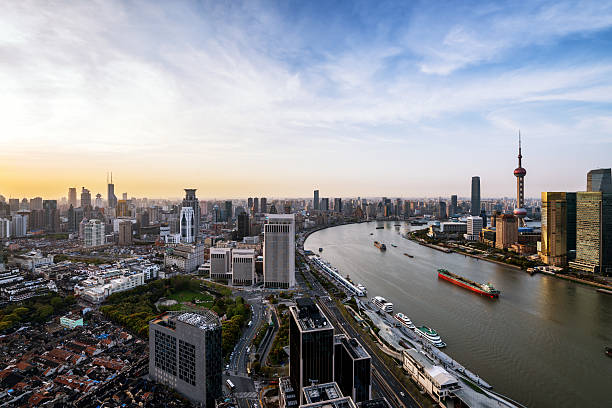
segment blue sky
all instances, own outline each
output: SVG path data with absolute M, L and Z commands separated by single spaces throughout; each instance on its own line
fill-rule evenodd
M 523 132 L 527 196 L 538 196 L 541 191 L 584 189 L 587 170 L 612 165 L 612 3 L 599 1 L 501 2 L 386 2 L 382 1 L 258 2 L 131 2 L 107 1 L 79 2 L 8 1 L 0 14 L 0 108 L 5 116 L 0 123 L 0 193 L 5 195 L 64 194 L 68 186 L 83 185 L 102 192 L 107 170 L 114 170 L 119 190 L 142 196 L 178 195 L 184 186 L 196 186 L 203 197 L 263 195 L 274 196 L 306 196 L 316 186 L 324 196 L 382 195 L 407 196 L 468 195 L 471 175 L 481 175 L 483 196 L 513 196 L 517 130 Z

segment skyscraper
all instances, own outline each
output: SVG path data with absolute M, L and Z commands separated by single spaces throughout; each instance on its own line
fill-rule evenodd
M 457 195 L 451 195 L 451 206 L 449 212 L 449 216 L 452 217 L 456 215 L 457 213 Z
M 319 190 L 314 190 L 313 205 L 313 209 L 315 210 L 319 210 Z
M 566 192 L 541 192 L 542 203 L 541 220 L 541 245 L 540 256 L 543 262 L 550 265 L 559 266 L 565 266 L 567 263 L 567 238 L 568 226 Z
M 126 220 L 119 223 L 119 229 L 118 244 L 121 246 L 127 246 L 132 245 L 132 223 L 130 220 Z
M 119 217 L 130 217 L 131 214 L 129 206 L 127 201 L 125 200 L 119 200 L 117 201 L 116 210 L 116 216 Z
M 68 198 L 68 204 L 74 207 L 74 208 L 78 207 L 77 200 L 77 192 L 75 187 L 71 187 L 70 189 L 69 187 Z
M 186 243 L 191 243 L 195 242 L 195 219 L 193 207 L 185 206 L 181 208 L 180 219 L 180 226 L 181 242 Z
M 186 195 L 182 202 L 182 207 L 190 207 L 193 209 L 194 223 L 194 240 L 193 242 L 197 241 L 197 238 L 199 234 L 200 228 L 200 223 L 201 213 L 199 203 L 199 201 L 196 196 L 196 189 L 185 189 Z
M 496 224 L 496 241 L 495 246 L 499 249 L 507 249 L 518 241 L 518 225 L 517 218 L 512 214 L 502 214 L 497 217 Z
M 232 211 L 233 208 L 231 200 L 226 200 L 224 204 L 225 210 L 226 219 L 225 221 L 229 223 L 230 222 L 232 221 L 233 212 Z
M 100 220 L 96 219 L 92 219 L 87 222 L 84 226 L 84 243 L 85 247 L 93 247 L 100 246 L 105 244 L 104 225 Z
M 84 209 L 88 207 L 91 207 L 91 195 L 89 190 L 84 187 L 82 187 L 81 197 L 80 201 L 80 207 Z
M 108 179 L 108 174 L 107 177 L 107 203 L 109 208 L 115 208 L 117 205 L 117 197 L 115 196 L 114 189 L 114 185 L 112 179 L 112 174 L 111 172 L 110 181 Z
M 513 173 L 516 178 L 517 182 L 517 190 L 516 207 L 513 213 L 518 219 L 519 226 L 522 227 L 527 226 L 524 219 L 527 213 L 524 207 L 524 178 L 526 174 L 526 170 L 522 166 L 521 138 L 519 130 L 519 137 L 518 160 L 518 166 Z
M 359 342 L 353 338 L 349 338 L 343 334 L 339 334 L 334 337 L 334 378 L 344 396 L 350 396 L 356 404 L 371 399 L 371 357 Z
M 103 208 L 103 204 L 102 197 L 100 193 L 96 194 L 95 204 L 95 208 Z
M 480 214 L 481 201 L 480 182 L 480 176 L 473 176 L 471 186 L 471 210 L 470 214 L 473 216 L 479 216 Z
M 342 199 L 340 198 L 335 198 L 334 201 L 334 212 L 339 213 L 343 212 L 342 211 Z
M 59 212 L 57 208 L 57 200 L 43 200 L 43 209 L 44 213 L 43 218 L 43 228 L 48 232 L 59 232 L 60 223 L 59 216 Z
M 267 211 L 267 199 L 266 197 L 262 197 L 261 199 L 260 197 L 260 209 L 261 213 L 266 213 Z
M 222 396 L 222 383 L 223 357 L 221 345 L 221 325 L 218 318 L 213 312 L 205 310 L 194 312 L 168 312 L 156 318 L 149 322 L 149 375 L 155 381 L 169 386 L 190 400 L 203 407 L 214 407 L 216 400 Z
M 446 202 L 445 202 L 441 200 L 438 203 L 438 211 L 437 218 L 441 220 L 446 219 L 447 217 L 447 211 Z
M 320 210 L 323 211 L 329 211 L 329 198 L 322 198 L 320 201 Z
M 592 170 L 587 173 L 587 192 L 597 192 L 612 193 L 612 170 L 609 168 L 598 169 Z
M 247 201 L 247 213 L 248 211 L 251 215 L 252 214 L 253 206 L 253 198 L 251 197 L 249 197 Z
M 244 237 L 249 236 L 250 225 L 249 216 L 247 212 L 243 212 L 238 215 L 237 220 L 237 239 L 241 241 Z
M 592 273 L 600 273 L 604 275 L 612 275 L 612 193 L 592 192 L 576 192 L 576 260 L 570 263 L 570 267 Z
M 260 212 L 259 209 L 259 198 L 257 197 L 256 196 L 253 200 L 253 214 L 256 214 Z
M 290 306 L 289 310 L 290 314 L 289 341 L 290 352 L 289 375 L 294 388 L 300 396 L 300 401 L 304 400 L 302 394 L 303 387 L 308 386 L 313 382 L 321 384 L 333 381 L 334 375 L 334 329 L 327 318 L 311 298 L 298 298 L 295 306 Z
M 264 262 L 263 267 L 264 283 L 265 287 L 276 288 L 287 288 L 295 286 L 295 221 L 294 214 L 267 214 L 264 226 L 264 245 L 263 252 Z

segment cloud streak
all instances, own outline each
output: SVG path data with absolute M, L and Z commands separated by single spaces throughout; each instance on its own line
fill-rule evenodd
M 261 179 L 286 188 L 292 178 L 301 180 L 288 195 L 311 190 L 311 185 L 334 174 L 327 187 L 341 194 L 377 194 L 416 195 L 448 193 L 414 187 L 395 172 L 387 186 L 363 185 L 364 192 L 346 190 L 342 181 L 352 177 L 370 180 L 370 173 L 390 167 L 401 169 L 407 156 L 411 166 L 429 168 L 429 158 L 411 153 L 413 147 L 438 150 L 437 160 L 456 168 L 459 153 L 481 149 L 497 154 L 508 154 L 509 168 L 513 165 L 514 133 L 519 126 L 529 134 L 534 152 L 550 143 L 570 146 L 587 133 L 597 158 L 611 150 L 612 123 L 605 118 L 612 106 L 612 59 L 606 49 L 612 24 L 612 7 L 601 3 L 546 2 L 519 8 L 515 3 L 438 7 L 422 4 L 406 9 L 396 3 L 383 3 L 375 11 L 366 3 L 325 10 L 321 4 L 278 7 L 255 2 L 235 3 L 94 2 L 65 4 L 34 2 L 10 2 L 0 19 L 0 109 L 4 114 L 0 129 L 4 167 L 17 166 L 33 151 L 43 152 L 31 166 L 37 170 L 68 159 L 83 167 L 82 180 L 110 167 L 154 163 L 170 180 L 188 172 L 238 180 L 249 176 L 249 169 L 259 168 Z M 473 173 L 496 174 L 499 161 L 474 161 L 465 173 L 451 175 L 460 195 L 468 188 L 466 180 Z M 535 195 L 545 187 L 552 170 L 569 171 L 553 163 L 540 177 L 532 171 L 528 192 Z M 424 175 L 432 184 L 449 172 L 433 169 Z M 498 186 L 490 195 L 504 193 L 506 180 L 490 183 Z M 580 175 L 596 163 L 579 160 Z M 205 175 L 191 182 L 207 184 Z M 271 186 L 269 194 L 281 194 Z

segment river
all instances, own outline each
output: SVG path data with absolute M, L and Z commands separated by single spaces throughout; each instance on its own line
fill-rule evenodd
M 530 407 L 612 407 L 612 359 L 604 355 L 604 346 L 612 346 L 612 296 L 598 293 L 593 288 L 544 275 L 530 276 L 524 271 L 454 253 L 447 254 L 418 244 L 401 237 L 413 227 L 403 221 L 398 228 L 391 222 L 371 222 L 329 228 L 314 233 L 306 240 L 305 247 L 317 253 L 322 248 L 320 255 L 353 281 L 367 286 L 369 298 L 379 294 L 394 303 L 395 312 L 406 313 L 416 325 L 425 324 L 437 330 L 448 346 L 444 351 L 491 384 L 495 390 Z M 439 267 L 480 282 L 490 282 L 502 293 L 498 300 L 488 299 L 436 278 Z M 374 239 L 385 243 L 388 251 L 382 252 L 373 246 Z M 404 252 L 415 256 L 410 258 Z

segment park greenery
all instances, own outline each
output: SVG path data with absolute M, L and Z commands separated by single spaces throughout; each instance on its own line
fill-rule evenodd
M 45 323 L 49 318 L 67 312 L 75 302 L 74 296 L 61 297 L 53 294 L 50 294 L 25 300 L 21 302 L 11 304 L 0 309 L 0 333 L 24 323 Z
M 280 365 L 287 362 L 287 355 L 282 348 L 289 345 L 289 314 L 287 306 L 283 304 L 279 304 L 276 308 L 280 325 L 278 331 L 271 348 L 268 357 L 268 359 L 271 365 Z
M 196 309 L 200 307 L 210 308 L 221 317 L 226 318 L 222 322 L 222 346 L 225 357 L 229 354 L 240 337 L 240 332 L 250 317 L 250 308 L 241 297 L 231 298 L 231 290 L 222 286 L 203 281 L 187 276 L 178 276 L 173 278 L 155 281 L 128 291 L 116 293 L 110 296 L 100 310 L 106 317 L 142 337 L 148 337 L 148 323 L 159 314 L 168 310 L 179 310 Z M 179 304 L 171 306 L 160 306 L 158 309 L 155 303 L 162 298 L 178 300 Z

